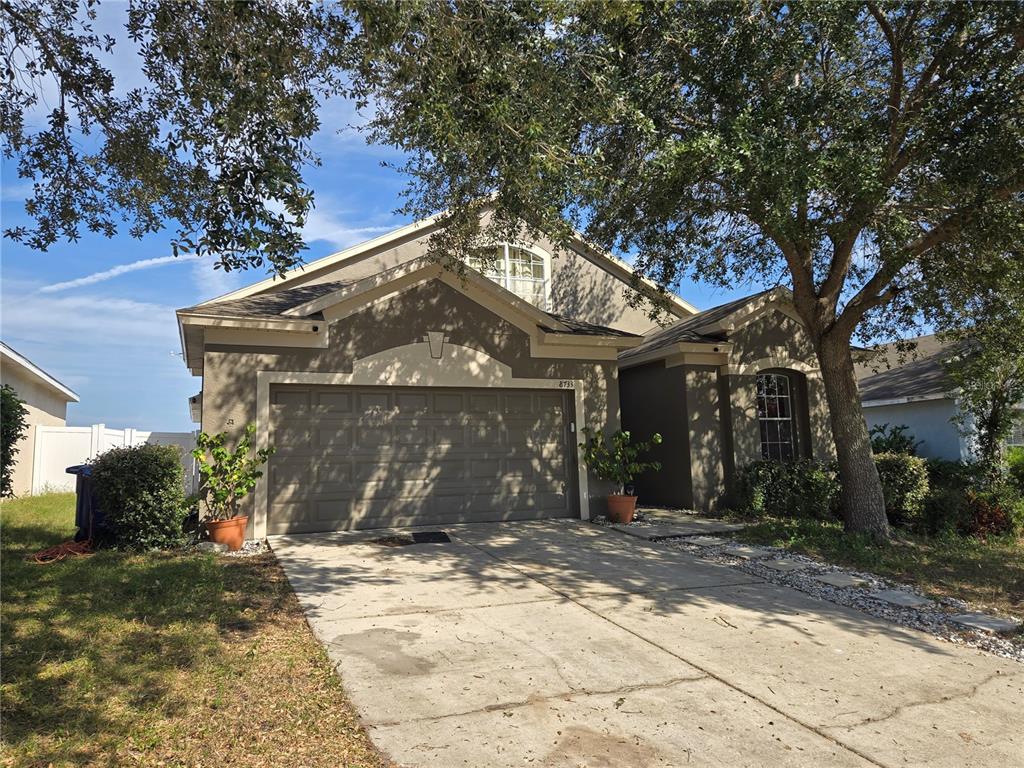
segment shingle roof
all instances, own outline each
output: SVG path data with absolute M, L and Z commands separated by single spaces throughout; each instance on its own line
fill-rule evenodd
M 718 322 L 774 290 L 770 289 L 708 309 L 647 336 L 641 345 L 620 353 L 619 358 L 624 360 L 682 342 L 701 343 L 712 343 L 727 341 L 725 333 L 698 333 L 698 329 Z
M 353 284 L 345 281 L 336 281 L 297 287 L 238 299 L 190 307 L 180 311 L 186 313 L 220 317 L 245 318 L 269 318 L 281 316 L 289 310 Z M 551 313 L 545 313 L 569 328 L 569 333 L 575 335 L 600 336 L 613 336 L 627 338 L 637 338 L 635 334 Z M 322 312 L 317 312 L 302 319 L 317 320 L 323 319 Z M 566 333 L 550 328 L 546 328 L 549 332 Z
M 547 312 L 548 315 L 566 326 L 570 329 L 570 333 L 577 335 L 606 336 L 613 336 L 625 338 L 639 338 L 638 334 L 623 331 L 605 326 L 594 324 L 584 321 L 571 318 L 554 313 Z M 549 328 L 545 328 L 550 332 L 561 332 Z
M 900 354 L 895 344 L 884 345 L 878 349 L 878 357 L 873 359 L 871 364 L 878 366 L 893 365 L 890 369 L 869 375 L 859 381 L 862 402 L 906 398 L 931 398 L 943 396 L 954 388 L 944 366 L 947 359 L 961 348 L 957 345 L 944 344 L 931 335 L 912 340 L 917 344 L 916 350 L 906 354 L 906 361 L 900 364 Z
M 293 308 L 347 286 L 349 282 L 337 281 L 309 285 L 220 302 L 195 306 L 180 310 L 186 313 L 223 317 L 276 317 Z M 315 313 L 306 319 L 323 319 L 322 313 Z

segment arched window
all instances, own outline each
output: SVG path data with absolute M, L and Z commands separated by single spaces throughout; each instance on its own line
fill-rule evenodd
M 794 419 L 795 394 L 792 381 L 788 375 L 781 373 L 762 373 L 757 375 L 757 409 L 760 431 L 761 450 L 763 459 L 778 460 L 787 460 L 796 458 L 796 425 Z
M 550 260 L 537 252 L 513 245 L 505 244 L 497 247 L 493 256 L 471 255 L 466 258 L 466 264 L 526 301 L 543 310 L 548 310 Z

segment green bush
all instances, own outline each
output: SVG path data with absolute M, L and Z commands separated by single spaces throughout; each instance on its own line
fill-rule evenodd
M 14 467 L 17 461 L 16 456 L 20 449 L 18 445 L 28 428 L 26 420 L 28 412 L 20 398 L 12 387 L 5 384 L 0 387 L 0 497 L 13 497 L 12 480 Z
M 983 479 L 983 471 L 978 463 L 938 459 L 930 459 L 926 461 L 930 488 L 956 489 L 963 492 L 982 483 Z
M 887 422 L 870 428 L 869 433 L 873 454 L 895 453 L 916 455 L 916 449 L 924 441 L 915 441 L 907 425 L 890 426 Z
M 183 525 L 187 512 L 183 488 L 183 474 L 178 447 L 146 444 L 134 447 L 110 449 L 92 461 L 92 474 L 100 509 L 106 514 L 106 526 L 113 537 L 115 546 L 125 549 L 158 549 L 175 547 L 183 542 Z
M 875 455 L 875 462 L 882 485 L 888 519 L 892 526 L 922 528 L 923 524 L 924 501 L 929 491 L 929 481 L 926 463 L 924 459 L 903 453 L 884 453 Z
M 754 462 L 741 470 L 738 477 L 738 502 L 741 512 L 748 515 L 761 516 L 767 514 L 784 517 L 823 519 L 830 519 L 836 516 L 836 506 L 839 494 L 839 484 L 835 472 L 827 465 L 809 459 L 789 462 L 769 461 Z
M 1010 481 L 1015 485 L 1020 493 L 1024 495 L 1024 446 L 1011 446 L 1006 453 L 1006 457 L 1009 477 Z
M 915 526 L 919 532 L 931 535 L 954 533 L 959 533 L 964 526 L 970 514 L 966 491 L 962 488 L 940 486 L 931 488 L 924 501 L 922 514 L 919 525 Z

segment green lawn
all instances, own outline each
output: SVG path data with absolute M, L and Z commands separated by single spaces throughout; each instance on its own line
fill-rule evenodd
M 2 741 L 0 766 L 111 765 L 381 766 L 388 764 L 374 750 L 346 699 L 326 655 L 310 633 L 295 598 L 272 555 L 232 560 L 211 555 L 168 553 L 133 555 L 109 551 L 48 565 L 26 562 L 25 555 L 68 538 L 72 532 L 74 496 L 61 494 L 4 502 L 0 507 L 2 550 Z
M 839 522 L 770 518 L 755 523 L 741 531 L 737 538 L 748 543 L 783 547 L 829 562 L 915 585 L 934 595 L 956 597 L 980 607 L 1017 615 L 1024 615 L 1024 539 L 998 538 L 982 541 L 969 538 L 929 538 L 901 534 L 889 543 L 877 546 L 864 537 L 844 533 Z

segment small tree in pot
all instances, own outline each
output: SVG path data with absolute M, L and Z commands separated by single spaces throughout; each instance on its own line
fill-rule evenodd
M 607 439 L 603 433 L 595 433 L 589 428 L 583 428 L 585 441 L 579 444 L 585 463 L 600 479 L 612 482 L 617 486 L 617 493 L 608 495 L 608 517 L 616 523 L 630 523 L 634 517 L 637 500 L 630 487 L 635 477 L 648 470 L 661 470 L 660 462 L 640 462 L 640 456 L 663 441 L 659 433 L 653 434 L 649 441 L 632 443 L 630 431 L 618 430 Z
M 205 525 L 212 541 L 225 544 L 231 552 L 241 548 L 249 516 L 239 514 L 239 502 L 250 493 L 263 473 L 259 468 L 268 461 L 275 448 L 269 447 L 253 451 L 253 439 L 256 429 L 255 424 L 248 424 L 233 452 L 225 447 L 229 435 L 223 432 L 212 436 L 204 432 L 199 435 L 192 455 L 197 460 L 203 480 L 202 496 L 207 510 Z

